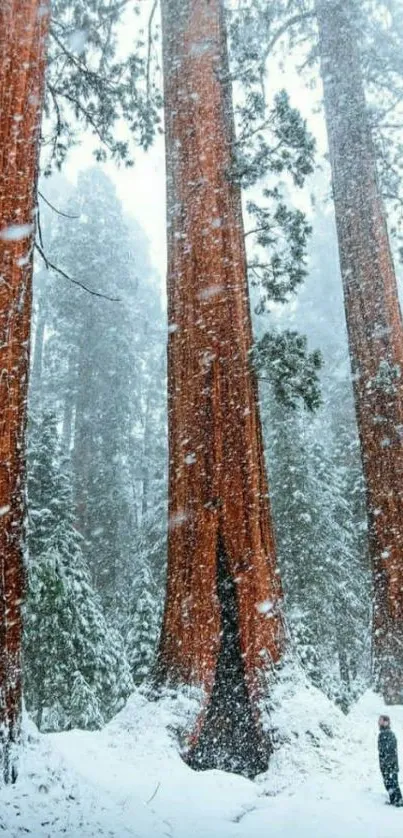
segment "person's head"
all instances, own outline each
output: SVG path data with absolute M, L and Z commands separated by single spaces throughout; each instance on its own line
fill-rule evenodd
M 378 725 L 381 730 L 390 728 L 390 717 L 386 715 L 380 715 L 378 721 Z

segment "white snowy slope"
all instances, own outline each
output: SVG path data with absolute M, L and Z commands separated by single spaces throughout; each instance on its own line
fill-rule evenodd
M 170 728 L 175 727 L 183 710 L 169 699 L 153 704 L 137 693 L 133 696 L 124 710 L 101 732 L 72 731 L 68 733 L 40 736 L 30 729 L 17 786 L 0 791 L 0 836 L 85 836 L 153 838 L 301 838 L 400 838 L 403 834 L 403 811 L 384 805 L 386 798 L 378 772 L 376 746 L 377 715 L 384 710 L 376 696 L 367 693 L 345 719 L 317 690 L 298 684 L 291 691 L 288 683 L 277 696 L 278 708 L 273 717 L 284 743 L 272 759 L 269 772 L 254 783 L 240 777 L 219 772 L 194 773 L 180 760 Z M 403 707 L 393 708 L 392 718 L 400 743 L 403 764 Z

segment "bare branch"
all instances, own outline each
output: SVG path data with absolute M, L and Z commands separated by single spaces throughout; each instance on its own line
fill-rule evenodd
M 147 61 L 146 80 L 147 102 L 151 101 L 150 100 L 150 84 L 151 60 L 152 38 L 152 31 L 153 21 L 158 4 L 158 0 L 154 0 L 152 8 L 150 14 L 148 22 L 148 44 Z
M 39 207 L 37 200 L 36 201 L 36 213 L 37 227 L 40 245 L 43 249 L 43 240 L 41 223 L 41 219 Z
M 245 232 L 244 235 L 245 238 L 251 235 L 257 234 L 261 232 L 270 231 L 268 230 L 272 231 L 273 229 L 274 228 L 268 225 L 264 225 L 266 226 L 263 226 L 251 229 Z
M 304 13 L 297 14 L 286 21 L 276 32 L 269 43 L 264 53 L 263 61 L 265 62 L 275 45 L 287 31 L 299 23 L 308 19 L 312 19 L 316 17 L 316 11 L 308 11 Z
M 57 273 L 65 279 L 76 285 L 91 295 L 113 302 L 121 302 L 120 298 L 113 298 L 100 292 L 94 291 L 78 280 L 72 277 L 49 260 L 40 244 L 35 241 L 35 248 L 41 256 L 47 269 L 50 269 Z
M 43 194 L 43 193 L 38 190 L 38 194 L 45 203 L 54 211 L 59 215 L 66 218 L 71 219 L 78 219 L 81 217 L 78 215 L 72 215 L 61 211 L 56 208 Z

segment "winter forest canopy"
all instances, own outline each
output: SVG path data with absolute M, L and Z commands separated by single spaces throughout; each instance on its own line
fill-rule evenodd
M 389 707 L 403 725 L 403 462 L 403 326 L 399 300 L 403 261 L 403 4 L 397 0 L 0 0 L 0 788 L 26 789 L 29 757 L 46 763 L 47 786 L 58 747 L 66 760 L 76 743 L 122 740 L 129 754 L 165 742 L 154 798 L 161 796 L 169 756 L 189 777 L 212 768 L 263 783 L 268 829 L 271 799 L 294 783 L 293 772 L 309 776 L 314 762 L 337 765 L 338 737 L 359 719 L 357 708 Z M 167 834 L 145 821 L 140 836 Z M 6 835 L 18 834 L 6 819 Z

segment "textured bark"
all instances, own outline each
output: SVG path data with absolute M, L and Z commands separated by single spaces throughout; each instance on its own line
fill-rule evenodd
M 385 214 L 377 178 L 375 151 L 368 120 L 353 13 L 353 2 L 317 0 L 321 59 L 337 227 L 356 408 L 366 488 L 370 549 L 374 578 L 374 624 L 373 645 L 376 682 L 389 703 L 403 702 L 403 369 L 403 332 L 394 267 L 389 244 Z
M 15 746 L 19 737 L 21 702 L 21 607 L 24 586 L 23 537 L 25 467 L 24 460 L 24 440 L 29 362 L 29 341 L 31 305 L 32 253 L 41 110 L 45 67 L 45 46 L 48 23 L 48 8 L 45 0 L 1 0 L 0 7 L 0 338 L 0 678 L 0 758 L 1 772 L 6 782 L 16 780 Z
M 268 752 L 259 723 L 260 675 L 269 662 L 278 662 L 282 653 L 283 633 L 279 602 L 281 597 L 263 456 L 261 428 L 258 414 L 256 381 L 248 362 L 252 342 L 240 190 L 229 179 L 233 140 L 233 117 L 222 1 L 216 0 L 162 0 L 164 62 L 168 235 L 168 291 L 169 543 L 167 597 L 159 655 L 159 678 L 165 682 L 202 684 L 208 698 L 189 761 L 198 767 L 218 765 L 252 773 L 267 764 Z M 239 697 L 237 714 L 230 700 L 233 689 Z M 229 713 L 232 730 L 216 735 L 226 724 Z

